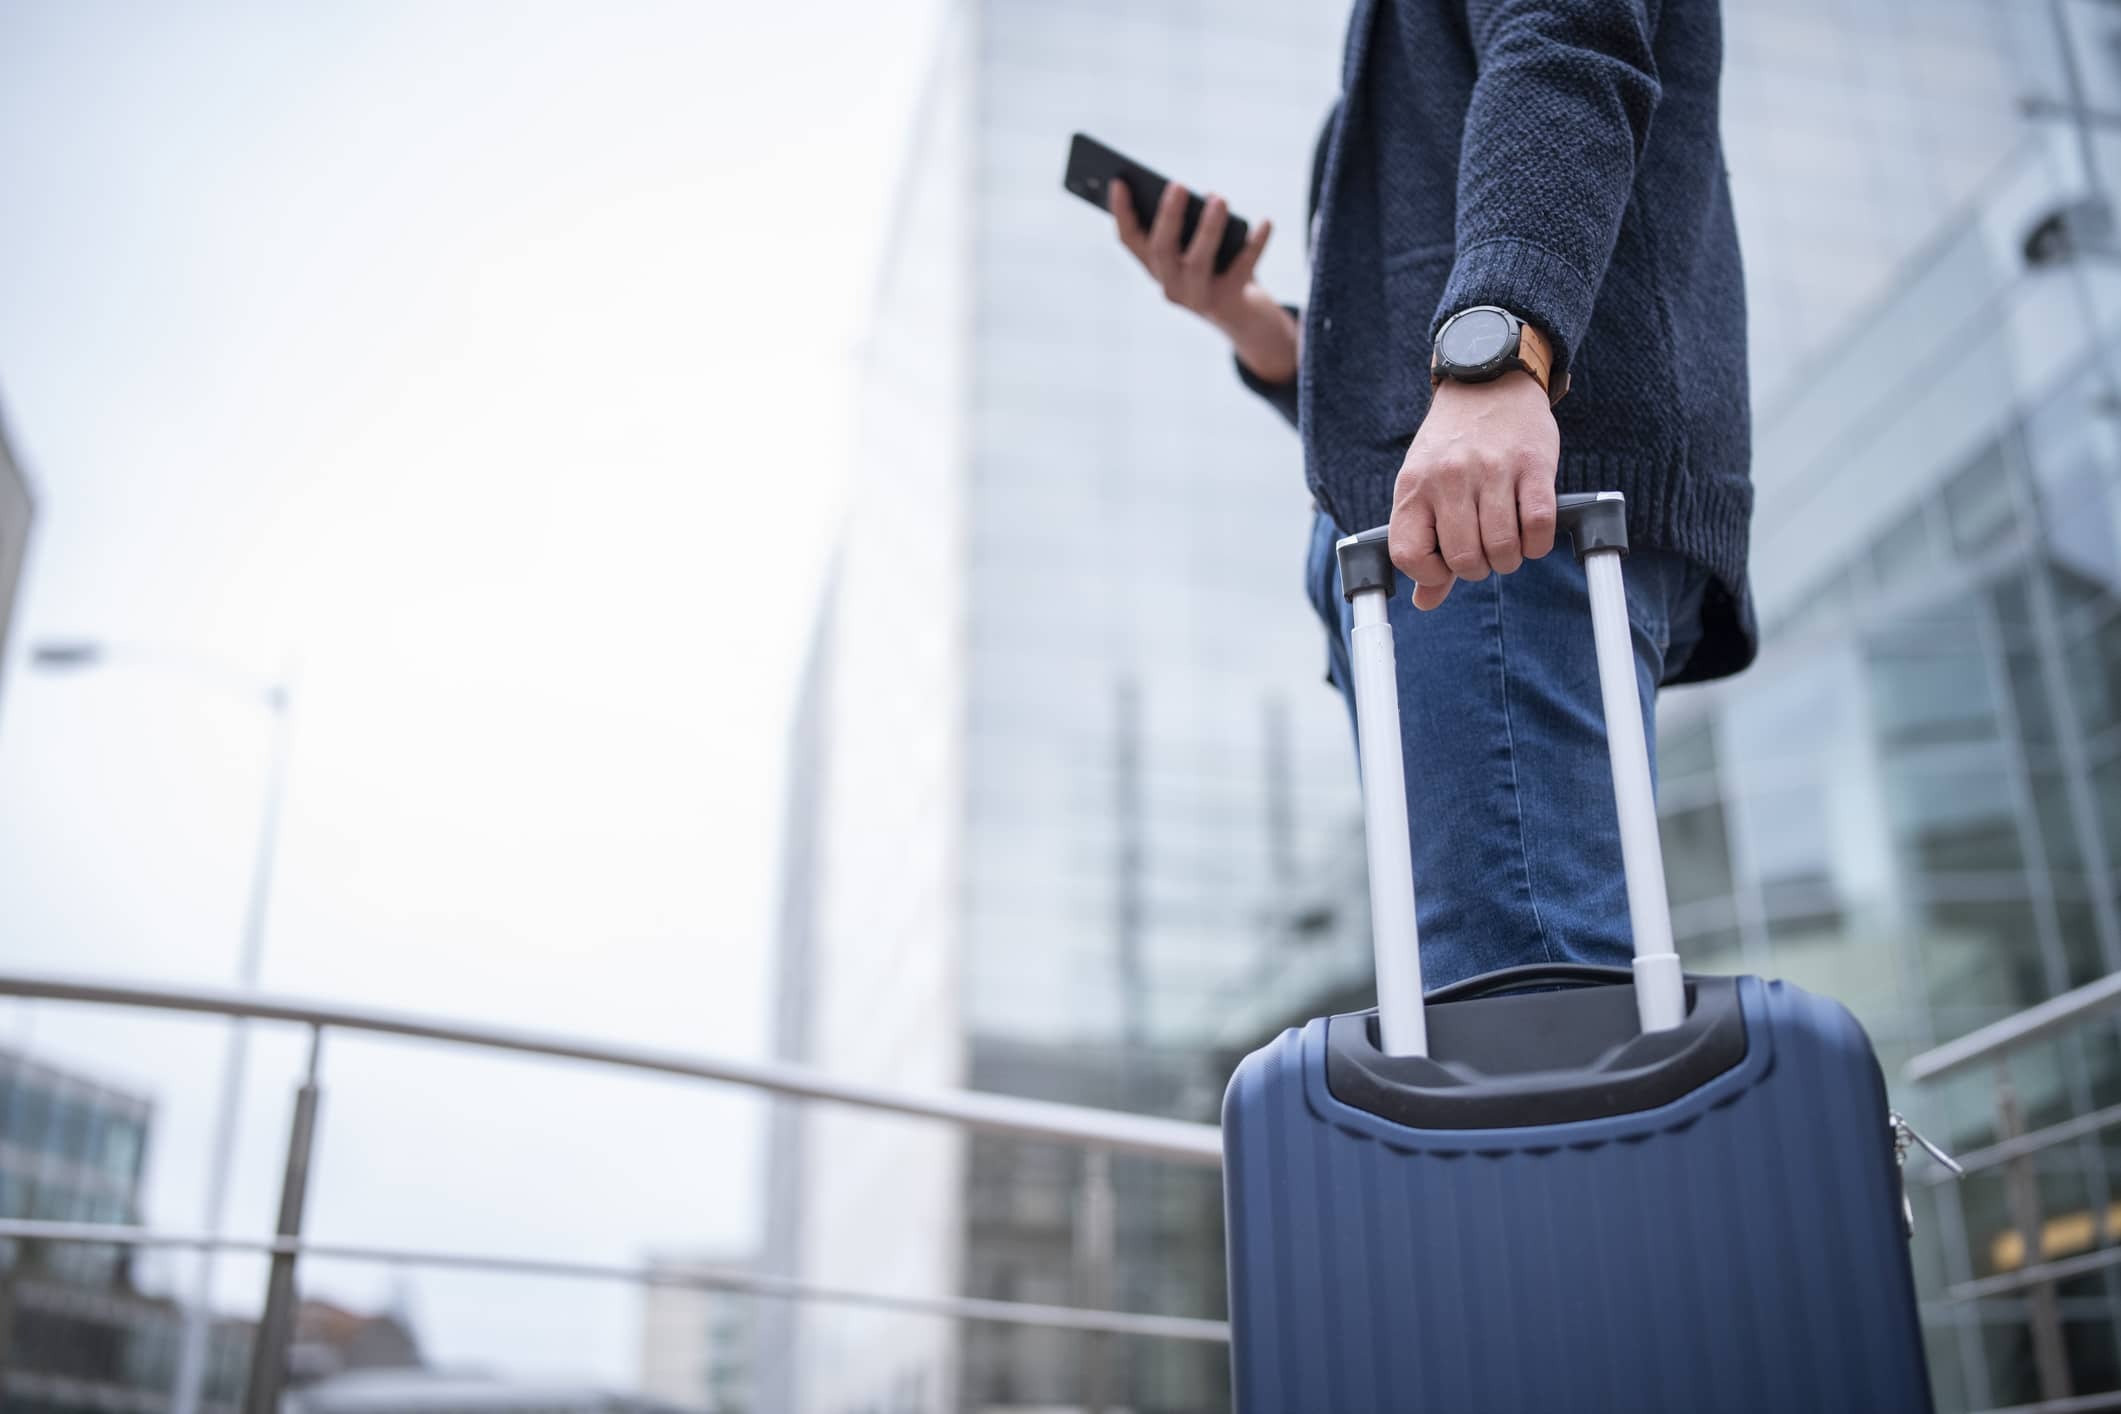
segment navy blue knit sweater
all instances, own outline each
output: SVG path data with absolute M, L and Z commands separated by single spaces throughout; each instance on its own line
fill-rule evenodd
M 1721 23 L 1717 0 L 1357 0 L 1347 42 L 1340 113 L 1326 147 L 1297 400 L 1309 482 L 1321 505 L 1346 531 L 1384 522 L 1403 454 L 1430 405 L 1430 342 L 1444 318 L 1468 305 L 1499 304 L 1542 327 L 1572 382 L 1558 408 L 1561 489 L 1625 491 L 1634 542 L 1678 551 L 1713 571 L 1705 637 L 1684 674 L 1694 680 L 1736 672 L 1754 656 L 1755 632 L 1746 583 L 1750 442 L 1743 284 L 1718 127 Z

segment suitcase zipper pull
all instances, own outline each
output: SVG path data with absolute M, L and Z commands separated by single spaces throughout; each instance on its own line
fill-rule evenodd
M 1913 1240 L 1914 1222 L 1911 1199 L 1907 1190 L 1904 1170 L 1910 1144 L 1918 1146 L 1952 1174 L 1954 1178 L 1964 1179 L 1964 1168 L 1937 1145 L 1916 1131 L 1898 1111 L 1889 1111 L 1889 1125 L 1892 1136 L 1896 1165 L 1900 1171 L 1903 1223 L 1908 1239 Z
M 1921 1148 L 1956 1178 L 1964 1179 L 1964 1168 L 1941 1148 L 1915 1130 L 1898 1111 L 1889 1111 L 1889 1122 L 1893 1129 L 1896 1157 L 1903 1167 L 1910 1141 Z

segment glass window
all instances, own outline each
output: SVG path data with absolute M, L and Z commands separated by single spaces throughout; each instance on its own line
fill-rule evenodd
M 1892 827 L 1907 867 L 1925 874 L 2024 872 L 2024 857 L 2006 768 L 1999 749 L 1989 748 L 1968 752 L 1910 754 L 1887 765 L 1885 785 Z
M 2058 1304 L 2064 1313 L 2063 1338 L 2073 1386 L 2077 1390 L 2110 1390 L 2121 1384 L 2121 1352 L 2117 1352 L 2116 1333 L 2104 1277 L 2099 1274 L 2087 1274 L 2057 1284 Z
M 2004 677 L 2009 686 L 2019 738 L 2030 747 L 2043 748 L 2050 746 L 2056 738 L 2052 708 L 2039 654 L 2029 646 L 2020 645 L 2008 648 L 2004 656 Z
M 72 1159 L 81 1157 L 81 1140 L 85 1129 L 86 1107 L 79 1101 L 62 1095 L 54 1097 L 45 1144 L 47 1152 Z
M 1880 536 L 1870 552 L 1875 590 L 1886 591 L 1934 582 L 1943 568 L 1944 556 L 1933 540 L 1926 505 L 1918 505 Z
M 141 1125 L 131 1118 L 113 1115 L 103 1131 L 101 1158 L 103 1169 L 112 1179 L 130 1184 L 137 1174 L 143 1138 Z
M 2121 723 L 2121 619 L 2107 617 L 2083 634 L 2069 637 L 2063 644 L 2064 669 L 2069 685 L 2069 696 L 2079 716 L 2079 727 L 2089 738 Z M 2052 578 L 2058 583 L 2067 577 L 2057 574 Z
M 1933 743 L 1991 738 L 1998 734 L 1997 707 L 1988 665 L 1975 643 L 1965 643 L 1960 651 L 1934 651 L 1912 654 L 1873 652 L 1869 658 L 1872 703 L 1880 737 L 1889 745 Z
M 1720 800 L 1712 800 L 1705 805 L 1664 815 L 1661 824 L 1669 899 L 1675 908 L 1730 896 L 1734 888 L 1724 807 Z
M 2029 901 L 2021 899 L 1949 900 L 1926 900 L 1916 937 L 1938 1041 L 1947 1040 L 2048 996 L 2034 915 Z
M 2016 515 L 2006 458 L 2000 446 L 1991 446 L 1949 480 L 1942 495 L 1954 545 L 1962 552 L 1973 554 L 1989 550 L 2014 525 Z
M 30 1150 L 40 1147 L 49 1117 L 51 1097 L 48 1091 L 25 1075 L 15 1088 L 7 1117 L 7 1137 L 11 1143 Z
M 2067 985 L 2078 986 L 2096 980 L 2107 972 L 2098 934 L 2096 916 L 2089 900 L 2079 892 L 2072 896 L 2059 890 L 2055 902 L 2060 942 L 2064 957 Z

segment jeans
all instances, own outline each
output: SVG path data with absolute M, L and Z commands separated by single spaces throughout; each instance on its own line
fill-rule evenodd
M 1584 570 L 1564 537 L 1553 553 L 1510 574 L 1455 585 L 1443 606 L 1423 614 L 1411 605 L 1411 582 L 1401 576 L 1387 608 L 1394 635 L 1424 986 L 1429 989 L 1494 969 L 1550 960 L 1626 966 L 1633 952 Z M 1701 637 L 1701 603 L 1709 573 L 1676 554 L 1638 549 L 1623 561 L 1638 684 L 1654 759 L 1654 698 L 1657 685 L 1677 673 Z M 1342 597 L 1333 545 L 1342 533 L 1321 513 L 1314 524 L 1307 577 L 1311 599 L 1328 631 L 1328 677 L 1353 708 L 1349 655 L 1350 607 Z

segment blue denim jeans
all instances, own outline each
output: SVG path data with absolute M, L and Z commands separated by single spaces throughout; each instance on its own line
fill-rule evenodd
M 1626 965 L 1633 954 L 1584 570 L 1564 539 L 1555 552 L 1513 573 L 1455 586 L 1443 606 L 1424 614 L 1411 605 L 1411 583 L 1402 577 L 1391 599 L 1424 983 L 1429 989 L 1490 970 L 1546 960 Z M 1655 688 L 1678 671 L 1699 640 L 1707 572 L 1675 554 L 1639 549 L 1626 559 L 1624 573 L 1640 692 L 1653 751 Z M 1307 576 L 1309 592 L 1329 635 L 1328 677 L 1353 707 L 1349 655 L 1350 609 L 1341 594 L 1334 549 L 1341 532 L 1321 513 L 1314 526 Z

